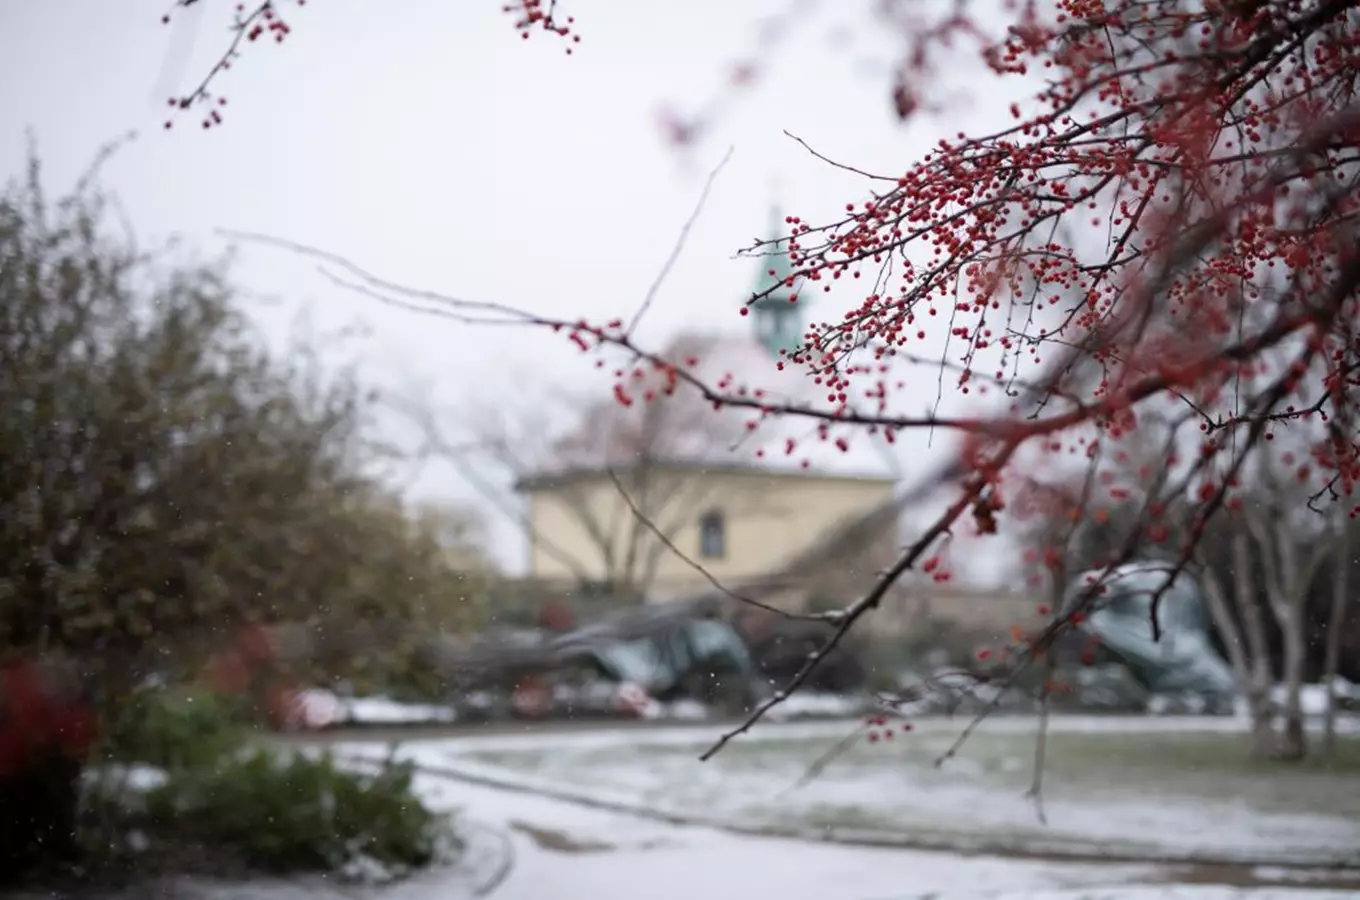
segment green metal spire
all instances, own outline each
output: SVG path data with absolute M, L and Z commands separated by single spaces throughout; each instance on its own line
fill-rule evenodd
M 790 291 L 785 283 L 794 271 L 785 252 L 780 252 L 776 255 L 761 256 L 759 260 L 761 265 L 755 291 L 762 292 L 775 285 L 785 285 L 775 293 L 785 302 Z M 772 240 L 785 236 L 788 230 L 783 215 L 777 206 L 773 206 L 769 212 L 770 219 L 765 240 Z M 767 247 L 764 252 L 769 253 L 773 251 L 774 247 Z
M 800 295 L 795 303 L 788 298 L 796 292 L 797 285 L 790 287 L 788 282 L 794 271 L 786 253 L 782 251 L 772 254 L 773 248 L 766 248 L 767 255 L 759 257 L 760 268 L 754 292 L 759 293 L 775 288 L 772 292 L 752 305 L 752 316 L 757 338 L 771 355 L 777 358 L 803 343 L 803 309 L 806 301 Z M 772 240 L 786 235 L 788 230 L 782 214 L 777 206 L 772 206 L 766 240 Z

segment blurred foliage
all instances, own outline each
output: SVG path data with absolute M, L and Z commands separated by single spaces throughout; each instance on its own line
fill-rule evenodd
M 243 746 L 245 733 L 229 699 L 203 692 L 141 690 L 120 707 L 119 716 L 109 724 L 97 755 L 100 760 L 143 764 L 173 771 L 194 767 L 207 767 Z
M 455 846 L 446 818 L 428 809 L 412 791 L 413 770 L 408 764 L 390 763 L 371 776 L 339 768 L 329 755 L 286 754 L 262 747 L 219 760 L 217 765 L 177 770 L 165 783 L 150 790 L 144 798 L 143 814 L 149 831 L 228 850 L 250 868 L 276 872 L 312 870 L 341 871 L 375 863 L 392 875 L 437 861 Z
M 85 678 L 105 698 L 125 695 L 152 674 L 185 674 L 250 621 L 310 623 L 385 619 L 415 625 L 414 631 L 467 628 L 478 620 L 483 563 L 462 539 L 474 529 L 454 511 L 427 508 L 411 513 L 367 472 L 376 451 L 362 440 L 366 412 L 376 398 L 363 392 L 349 369 L 325 368 L 308 345 L 271 356 L 236 307 L 225 260 L 199 264 L 139 250 L 132 238 L 108 226 L 110 201 L 93 186 L 97 167 L 67 195 L 52 201 L 44 191 L 35 156 L 24 174 L 0 194 L 0 515 L 0 651 L 61 651 L 80 660 Z
M 328 755 L 312 756 L 283 749 L 249 746 L 232 699 L 209 694 L 145 689 L 138 692 L 106 734 L 98 758 L 114 765 L 99 770 L 86 796 L 81 839 L 90 860 L 131 865 L 207 856 L 199 862 L 277 872 L 312 870 L 345 873 L 361 877 L 392 877 L 449 856 L 458 850 L 448 817 L 428 809 L 412 791 L 412 768 L 390 763 L 371 775 L 340 768 Z M 164 777 L 149 785 L 128 778 L 130 764 L 155 767 Z M 140 851 L 129 844 L 126 837 L 136 832 L 145 836 Z
M 334 858 L 342 841 L 397 862 L 423 860 L 431 838 L 416 834 L 426 815 L 403 782 L 350 780 L 325 762 L 298 762 L 279 770 L 257 756 L 241 760 L 234 717 L 258 704 L 258 697 L 169 694 L 155 703 L 149 684 L 170 692 L 203 673 L 214 656 L 232 657 L 251 623 L 381 639 L 344 652 L 339 671 L 374 674 L 409 669 L 409 644 L 435 630 L 471 628 L 481 613 L 487 567 L 475 551 L 476 520 L 456 510 L 406 507 L 376 476 L 384 450 L 365 439 L 376 402 L 327 342 L 324 363 L 314 341 L 296 340 L 282 353 L 271 353 L 237 306 L 226 258 L 202 262 L 166 247 L 147 253 L 112 214 L 118 208 L 95 184 L 108 150 L 67 194 L 49 198 L 34 153 L 24 173 L 0 190 L 0 659 L 60 659 L 75 672 L 53 708 L 89 707 L 106 726 L 104 753 L 167 767 L 181 790 L 154 795 L 165 815 L 197 796 L 173 827 L 197 825 L 208 840 L 239 841 L 251 861 L 272 866 Z M 34 848 L 33 834 L 71 834 L 82 760 L 64 757 L 5 717 L 6 696 L 0 696 L 0 736 L 26 754 L 11 770 L 34 773 L 0 780 L 0 809 L 13 828 L 0 831 L 0 856 Z M 316 654 L 288 661 L 298 672 L 265 672 L 268 679 L 318 676 Z M 41 841 L 28 866 L 45 867 L 56 853 Z M 312 805 L 286 819 L 281 808 L 301 799 Z
M 346 617 L 374 620 L 392 616 L 395 610 L 405 620 L 418 626 L 417 637 L 424 637 L 430 631 L 461 633 L 481 626 L 486 614 L 486 596 L 492 576 L 490 565 L 471 541 L 477 522 L 463 510 L 426 503 L 407 506 L 387 491 L 371 490 L 368 497 L 353 506 L 355 533 L 366 543 L 353 549 L 365 558 L 365 565 L 355 572 L 348 591 L 336 595 L 325 608 Z

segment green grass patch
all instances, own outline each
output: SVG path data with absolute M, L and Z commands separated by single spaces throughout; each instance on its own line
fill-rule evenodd
M 551 749 L 488 745 L 448 749 L 446 760 L 474 763 L 559 789 L 685 815 L 737 822 L 758 828 L 839 829 L 959 846 L 1058 847 L 1094 854 L 1163 855 L 1323 863 L 1353 859 L 1360 844 L 1360 736 L 1345 735 L 1334 763 L 1315 758 L 1296 764 L 1251 759 L 1247 734 L 1222 730 L 1223 722 L 1206 723 L 1202 730 L 1168 727 L 1170 723 L 1058 721 L 1046 737 L 1042 784 L 1043 820 L 1031 795 L 1037 751 L 1037 721 L 987 721 L 942 767 L 936 765 L 969 721 L 932 719 L 907 732 L 898 729 L 891 740 L 844 742 L 857 726 L 800 729 L 773 727 L 736 739 L 707 763 L 698 759 L 718 733 L 604 742 L 564 740 Z
M 1092 799 L 1137 796 L 1237 800 L 1262 811 L 1333 814 L 1360 821 L 1360 735 L 1341 735 L 1334 761 L 1315 756 L 1293 763 L 1253 759 L 1247 734 L 1210 731 L 1057 731 L 1047 734 L 1043 759 L 1045 789 L 1051 794 Z M 734 779 L 758 779 L 766 783 L 781 779 L 791 787 L 838 742 L 834 737 L 757 736 L 753 739 L 734 741 L 707 764 L 696 760 L 707 744 L 640 741 L 615 747 L 481 750 L 459 755 L 464 759 L 584 786 L 629 780 L 624 772 L 664 780 L 662 774 L 691 772 Z M 969 737 L 955 757 L 935 766 L 965 725 L 943 722 L 875 744 L 859 741 L 835 757 L 817 777 L 839 781 L 903 777 L 929 784 L 962 784 L 1014 794 L 1026 791 L 1032 780 L 1038 749 L 1036 729 L 983 729 Z M 855 815 L 872 818 L 878 814 L 865 810 Z

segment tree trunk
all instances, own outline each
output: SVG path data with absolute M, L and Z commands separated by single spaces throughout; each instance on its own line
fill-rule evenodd
M 1238 690 L 1245 696 L 1251 680 L 1251 655 L 1236 618 L 1233 614 L 1221 582 L 1214 571 L 1206 564 L 1199 579 L 1203 590 L 1210 617 L 1222 638 L 1234 675 Z M 1055 600 L 1054 609 L 1059 608 L 1059 601 Z
M 1301 598 L 1291 598 L 1292 603 L 1281 618 L 1283 651 L 1283 664 L 1286 695 L 1283 713 L 1284 723 L 1284 733 L 1280 748 L 1279 758 L 1289 760 L 1302 760 L 1307 754 L 1307 747 L 1301 696 L 1306 649 L 1303 631 Z
M 1279 747 L 1275 732 L 1274 704 L 1270 695 L 1273 678 L 1269 649 L 1252 558 L 1249 532 L 1238 526 L 1232 538 L 1234 596 L 1242 622 L 1250 673 L 1248 682 L 1243 691 L 1251 724 L 1251 754 L 1258 759 L 1272 759 L 1277 756 Z
M 1346 618 L 1348 599 L 1348 578 L 1350 563 L 1349 516 L 1343 509 L 1338 516 L 1336 550 L 1333 559 L 1333 591 L 1328 620 L 1322 680 L 1326 686 L 1327 698 L 1325 713 L 1322 753 L 1325 759 L 1334 760 L 1336 753 L 1336 715 L 1337 707 L 1336 682 L 1340 656 L 1341 636 Z
M 1280 746 L 1274 726 L 1274 708 L 1269 695 L 1269 686 L 1268 681 L 1265 685 L 1253 684 L 1246 694 L 1250 723 L 1251 742 L 1250 751 L 1253 758 L 1265 760 L 1278 758 Z

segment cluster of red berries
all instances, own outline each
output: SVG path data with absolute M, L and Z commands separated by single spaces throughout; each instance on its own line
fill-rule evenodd
M 279 14 L 277 7 L 279 0 L 265 0 L 248 13 L 244 3 L 235 4 L 233 29 L 235 36 L 228 50 L 212 68 L 208 75 L 196 89 L 181 97 L 171 97 L 167 103 L 174 110 L 184 110 L 196 103 L 211 104 L 201 123 L 201 128 L 208 129 L 222 123 L 221 107 L 227 105 L 226 97 L 216 97 L 209 89 L 212 80 L 230 68 L 232 60 L 238 55 L 238 48 L 242 40 L 253 42 L 270 35 L 276 43 L 283 43 L 292 30 Z M 199 0 L 176 0 L 175 9 L 189 6 Z M 166 12 L 161 19 L 162 24 L 169 24 L 172 14 Z M 164 129 L 171 129 L 174 123 L 172 118 L 165 121 Z M 306 0 L 291 0 L 299 6 L 306 6 Z
M 227 105 L 227 98 L 218 96 L 214 108 L 210 108 L 202 122 L 202 127 L 206 129 L 222 123 L 220 107 Z M 191 97 L 170 97 L 167 104 L 173 109 L 187 109 L 193 101 Z M 164 124 L 165 129 L 170 129 L 173 125 L 173 119 L 168 119 Z M 202 97 L 204 101 L 210 100 L 210 97 Z
M 582 38 L 573 31 L 574 17 L 567 16 L 564 21 L 558 21 L 555 17 L 556 0 L 550 0 L 548 10 L 544 10 L 542 0 L 519 0 L 502 6 L 502 12 L 516 16 L 515 27 L 526 41 L 534 30 L 538 30 L 556 35 L 564 39 L 570 38 L 570 42 L 565 51 L 570 56 L 573 52 L 572 44 L 579 44 Z
M 246 38 L 251 41 L 255 41 L 267 33 L 273 36 L 276 43 L 282 43 L 291 31 L 290 27 L 276 14 L 273 8 L 268 2 L 260 7 L 258 13 L 259 19 L 249 26 L 245 33 Z M 238 4 L 236 8 L 238 17 L 245 11 L 243 5 Z M 305 0 L 296 0 L 301 5 L 305 5 Z M 246 23 L 238 21 L 243 26 Z
M 944 556 L 937 554 L 926 558 L 921 566 L 921 571 L 930 577 L 934 583 L 944 583 L 952 580 L 953 574 L 948 568 Z
M 891 740 L 895 733 L 894 724 L 889 722 L 888 717 L 883 715 L 874 715 L 866 718 L 865 723 L 868 728 L 865 739 L 870 743 L 876 743 L 882 740 Z M 914 727 L 911 722 L 902 722 L 897 725 L 897 729 L 904 733 L 912 731 Z

